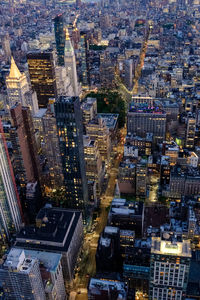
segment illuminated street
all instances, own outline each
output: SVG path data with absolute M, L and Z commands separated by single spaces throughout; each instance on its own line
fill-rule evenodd
M 159 181 L 159 177 L 155 175 L 152 175 L 150 178 L 150 186 L 148 201 L 151 202 L 156 202 L 158 199 L 158 195 Z
M 100 235 L 107 223 L 107 219 L 108 215 L 110 202 L 112 201 L 115 189 L 116 180 L 118 173 L 118 168 L 123 154 L 124 140 L 126 133 L 126 129 L 124 128 L 120 130 L 121 136 L 120 142 L 113 150 L 114 155 L 115 153 L 116 159 L 111 159 L 111 165 L 108 171 L 109 179 L 108 183 L 107 188 L 104 195 L 103 194 L 101 198 L 100 209 L 100 214 L 98 218 L 97 217 L 97 222 L 96 227 L 93 233 L 87 233 L 84 238 L 83 250 L 83 254 L 81 262 L 79 264 L 79 270 L 76 274 L 73 285 L 73 290 L 77 291 L 76 299 L 80 300 L 83 299 L 87 299 L 87 294 L 86 290 L 90 277 L 95 275 L 96 269 L 96 264 L 95 257 L 98 240 Z M 72 300 L 74 296 L 74 292 L 70 296 Z

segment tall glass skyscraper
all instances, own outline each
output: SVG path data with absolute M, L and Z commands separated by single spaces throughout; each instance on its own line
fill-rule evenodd
M 48 52 L 36 52 L 28 53 L 27 58 L 30 77 L 31 84 L 32 88 L 36 91 L 37 95 L 39 108 L 46 108 L 48 104 L 49 100 L 49 98 L 55 98 L 57 94 L 56 85 L 55 69 L 53 53 L 50 51 L 46 51 Z
M 20 201 L 15 183 L 14 175 L 13 172 L 7 148 L 6 141 L 4 136 L 3 129 L 2 125 L 0 120 L 0 238 L 9 240 L 11 234 L 19 230 L 22 221 L 21 220 L 22 213 L 21 212 L 21 206 Z
M 58 14 L 54 19 L 54 26 L 55 36 L 56 46 L 58 58 L 58 65 L 63 66 L 64 66 L 64 56 L 65 40 L 64 23 L 64 18 L 63 14 Z
M 79 97 L 70 97 L 60 96 L 57 100 L 55 104 L 55 111 L 58 130 L 62 164 L 63 171 L 64 177 L 64 182 L 66 189 L 66 198 L 63 204 L 63 207 L 67 207 L 81 209 L 86 220 L 87 217 L 88 199 L 88 189 L 87 184 L 85 163 L 84 159 L 83 136 L 82 113 L 81 113 Z

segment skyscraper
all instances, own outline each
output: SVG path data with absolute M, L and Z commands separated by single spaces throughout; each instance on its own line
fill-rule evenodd
M 64 19 L 63 14 L 58 14 L 54 19 L 54 27 L 55 35 L 56 45 L 58 60 L 58 65 L 60 66 L 64 66 L 64 56 L 65 40 L 64 23 Z
M 27 58 L 29 71 L 32 88 L 36 91 L 38 100 L 39 107 L 42 108 L 47 107 L 49 99 L 50 98 L 55 98 L 57 94 L 56 87 L 55 66 L 54 62 L 53 53 L 51 52 L 35 52 L 27 54 Z
M 24 73 L 21 73 L 18 68 L 15 62 L 13 57 L 11 57 L 11 63 L 10 72 L 6 79 L 7 92 L 8 96 L 9 108 L 13 106 L 16 102 L 20 103 L 25 106 L 27 105 L 27 100 L 26 102 L 25 94 L 29 91 L 29 87 L 27 79 Z
M 195 136 L 196 124 L 196 120 L 195 116 L 193 116 L 190 112 L 187 119 L 187 120 L 186 138 L 185 145 L 187 148 L 193 148 L 194 146 Z
M 124 61 L 124 76 L 125 74 L 124 80 L 126 87 L 130 90 L 132 89 L 133 85 L 133 61 L 132 59 L 128 59 Z
M 22 107 L 21 104 L 17 104 L 11 108 L 11 116 L 13 124 L 10 135 L 13 149 L 13 164 L 14 172 L 16 177 L 19 181 L 20 188 L 20 195 L 23 200 L 23 208 L 26 212 L 29 218 L 30 219 L 34 220 L 36 214 L 40 208 L 41 204 L 41 197 L 36 198 L 32 197 L 32 202 L 26 196 L 26 190 L 25 188 L 27 183 L 31 183 L 37 186 L 39 196 L 40 194 L 41 173 L 37 147 L 34 132 L 32 118 L 30 111 L 28 107 Z
M 67 71 L 67 75 L 70 79 L 71 84 L 73 88 L 74 97 L 75 96 L 79 96 L 80 93 L 79 90 L 78 82 L 77 77 L 76 60 L 74 51 L 70 38 L 69 33 L 67 27 L 66 29 L 65 48 L 64 56 L 65 66 Z
M 46 183 L 49 188 L 54 189 L 60 188 L 63 184 L 63 176 L 61 158 L 59 144 L 59 140 L 58 136 L 57 129 L 56 119 L 53 112 L 49 109 L 48 109 L 42 118 L 43 140 L 42 146 L 42 150 L 47 160 L 47 164 L 49 171 L 49 179 L 47 183 Z M 52 106 L 54 105 L 53 103 Z M 48 142 L 51 141 L 50 143 Z
M 13 122 L 13 126 L 15 127 L 15 131 L 17 138 L 18 143 L 14 148 L 15 152 L 19 151 L 19 147 L 21 152 L 21 157 L 23 160 L 23 164 L 25 171 L 25 175 L 24 181 L 27 182 L 31 181 L 39 180 L 40 177 L 39 164 L 37 156 L 37 148 L 34 133 L 33 123 L 29 108 L 23 107 L 19 104 L 17 104 L 11 108 L 11 115 Z M 16 170 L 16 173 L 20 172 L 20 170 Z M 19 156 L 17 159 L 19 160 Z
M 1 238 L 10 238 L 10 234 L 19 230 L 22 220 L 21 221 L 22 214 L 20 201 L 16 187 L 15 182 L 14 176 L 9 156 L 1 122 L 0 120 L 0 201 L 1 205 L 0 216 L 0 230 Z
M 173 234 L 165 232 L 162 237 L 153 237 L 152 240 L 151 252 L 150 273 L 150 285 L 149 300 L 156 300 L 173 299 L 180 300 L 185 299 L 185 295 L 187 286 L 191 256 L 190 240 L 182 240 L 181 236 L 176 236 Z
M 87 212 L 88 191 L 86 175 L 85 163 L 84 158 L 83 137 L 83 133 L 82 116 L 80 106 L 80 102 L 78 97 L 66 97 L 60 96 L 55 103 L 55 112 L 58 130 L 62 164 L 63 171 L 64 177 L 64 182 L 66 189 L 66 198 L 63 204 L 64 207 L 72 207 L 82 209 L 85 217 Z
M 87 58 L 87 54 L 88 48 L 87 37 L 86 33 L 82 32 L 80 38 L 80 45 L 81 63 L 80 70 L 81 68 L 81 73 L 80 75 L 82 84 L 85 86 L 89 85 L 88 84 L 88 75 Z
M 13 128 L 11 128 L 11 133 L 10 133 L 12 145 L 14 152 L 13 166 L 15 175 L 17 175 L 19 180 L 22 185 L 27 183 L 28 182 L 33 182 L 35 179 L 33 166 L 32 161 L 32 159 L 29 147 L 28 139 L 24 122 L 22 112 L 22 108 L 21 104 L 17 104 L 12 107 L 10 111 L 13 124 Z
M 86 134 L 92 139 L 97 140 L 98 144 L 99 151 L 103 161 L 107 163 L 108 163 L 110 159 L 111 149 L 111 142 L 109 130 L 106 125 L 103 119 L 101 118 L 96 118 L 92 120 L 86 125 Z

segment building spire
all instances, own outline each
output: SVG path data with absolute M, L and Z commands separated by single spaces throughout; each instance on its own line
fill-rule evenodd
M 11 59 L 11 63 L 10 72 L 8 78 L 12 78 L 19 79 L 21 76 L 22 75 L 17 66 L 13 57 L 12 55 Z
M 70 40 L 69 32 L 67 26 L 65 29 L 65 39 L 66 41 Z

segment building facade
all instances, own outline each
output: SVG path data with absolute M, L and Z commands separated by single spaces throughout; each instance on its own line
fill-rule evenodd
M 0 229 L 1 239 L 9 239 L 11 234 L 15 232 L 19 231 L 22 221 L 22 214 L 21 205 L 19 197 L 17 190 L 13 171 L 8 152 L 5 137 L 3 131 L 3 127 L 0 121 L 0 200 L 1 204 L 0 219 Z
M 29 257 L 31 256 L 26 256 L 24 250 L 18 249 L 12 249 L 9 253 L 6 260 L 0 267 L 0 279 L 2 283 L 4 292 L 6 296 L 6 299 L 11 300 L 25 299 L 30 300 L 45 300 L 46 298 L 39 267 L 39 261 L 35 258 Z
M 10 108 L 18 102 L 25 106 L 27 106 L 27 103 L 25 95 L 29 90 L 29 87 L 27 79 L 25 74 L 20 72 L 15 62 L 13 57 L 11 57 L 11 63 L 10 72 L 9 74 L 6 78 L 6 85 L 7 89 L 8 99 L 9 108 Z
M 64 201 L 63 206 L 72 208 L 71 207 L 83 210 L 85 216 L 87 215 L 88 199 L 88 191 L 86 173 L 85 163 L 84 159 L 83 136 L 82 115 L 80 107 L 80 102 L 78 97 L 64 97 L 60 96 L 55 103 L 55 113 L 57 124 L 62 164 L 62 168 L 64 176 L 64 183 L 66 190 L 66 198 Z
M 69 33 L 67 27 L 66 30 L 65 44 L 64 57 L 65 66 L 67 74 L 67 75 L 70 79 L 70 82 L 72 86 L 73 90 L 73 95 L 75 96 L 79 96 L 80 93 L 79 88 L 77 76 L 76 61 L 74 50 L 70 39 Z
M 55 34 L 56 46 L 58 61 L 58 65 L 60 66 L 64 66 L 64 55 L 65 41 L 64 22 L 64 18 L 63 14 L 58 14 L 54 19 L 54 30 Z
M 152 238 L 151 256 L 150 269 L 150 284 L 149 299 L 152 300 L 158 299 L 157 300 L 173 299 L 180 300 L 185 299 L 190 266 L 191 254 L 190 242 L 188 240 L 184 240 L 178 241 L 175 236 L 171 236 L 170 233 L 164 233 L 162 238 L 156 237 Z
M 37 95 L 39 108 L 43 108 L 47 107 L 49 99 L 50 98 L 55 98 L 57 94 L 56 85 L 55 68 L 55 64 L 53 54 L 52 52 L 34 52 L 32 53 L 28 53 L 27 58 L 31 84 L 32 88 L 36 91 Z
M 131 105 L 130 109 L 127 116 L 127 132 L 131 134 L 131 133 L 135 133 L 135 134 L 144 138 L 148 132 L 153 134 L 153 141 L 156 145 L 156 143 L 160 143 L 165 139 L 166 127 L 166 114 L 165 112 L 160 110 L 161 109 L 154 109 L 146 107 L 146 106 L 139 108 L 136 107 Z

